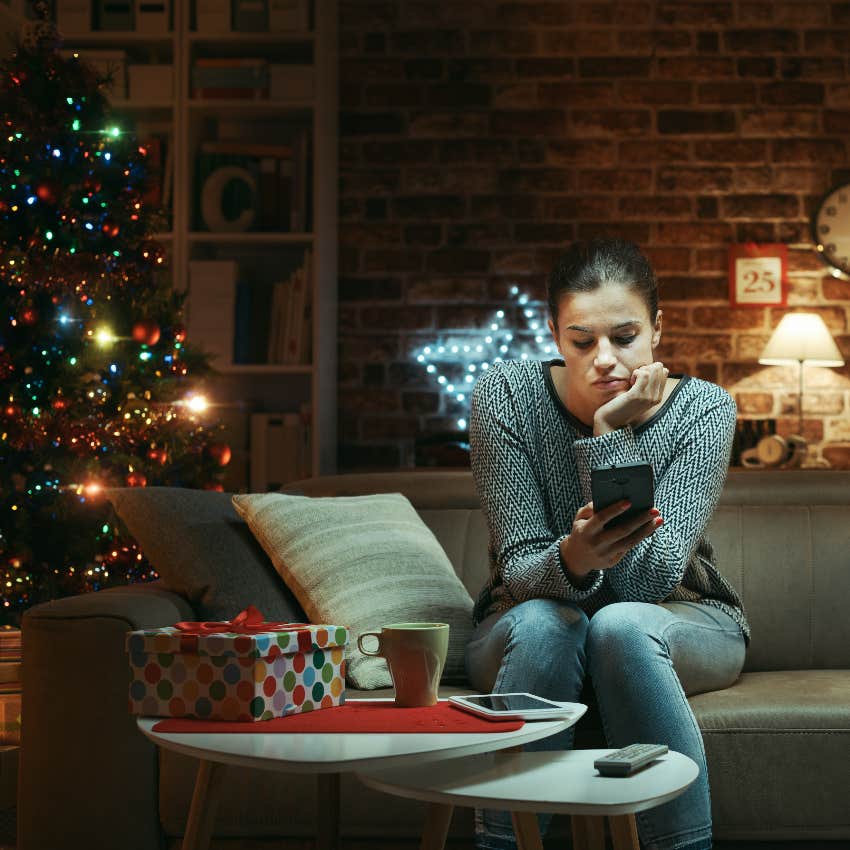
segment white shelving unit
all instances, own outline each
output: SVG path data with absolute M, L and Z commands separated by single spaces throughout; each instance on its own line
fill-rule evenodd
M 194 0 L 172 0 L 172 31 L 156 36 L 126 30 L 67 35 L 64 46 L 81 50 L 125 50 L 129 61 L 173 64 L 174 92 L 155 97 L 115 99 L 112 105 L 134 122 L 169 126 L 172 162 L 171 231 L 156 236 L 167 249 L 174 287 L 182 292 L 189 286 L 187 309 L 205 295 L 195 281 L 189 288 L 191 261 L 224 259 L 236 262 L 240 275 L 244 269 L 259 269 L 263 273 L 295 265 L 300 254 L 311 251 L 312 273 L 307 298 L 311 307 L 311 345 L 304 362 L 213 362 L 218 373 L 210 385 L 210 393 L 229 423 L 252 412 L 294 413 L 309 406 L 312 421 L 310 469 L 313 475 L 336 471 L 336 360 L 338 133 L 338 0 L 312 0 L 310 31 L 196 33 Z M 307 127 L 312 149 L 310 183 L 311 226 L 302 233 L 273 228 L 240 232 L 211 232 L 200 227 L 197 214 L 199 187 L 197 159 L 201 142 L 216 141 L 216 129 L 223 122 L 246 127 L 246 137 L 270 144 L 287 144 L 285 131 L 276 139 L 273 128 Z M 205 98 L 192 97 L 192 67 L 198 57 L 256 58 L 313 65 L 315 80 L 313 100 L 261 100 Z M 235 488 L 247 483 L 247 473 L 227 483 Z M 192 336 L 189 341 L 207 349 L 206 340 Z M 234 462 L 238 462 L 241 446 L 234 445 Z M 243 452 L 249 457 L 251 448 L 246 444 Z M 251 432 L 246 422 L 243 433 Z

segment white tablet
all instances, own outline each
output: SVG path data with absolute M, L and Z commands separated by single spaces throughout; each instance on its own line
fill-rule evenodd
M 535 720 L 570 719 L 574 723 L 586 712 L 587 706 L 580 703 L 561 702 L 548 700 L 529 693 L 515 693 L 495 694 L 456 696 L 449 697 L 450 704 L 487 719 L 510 719 Z

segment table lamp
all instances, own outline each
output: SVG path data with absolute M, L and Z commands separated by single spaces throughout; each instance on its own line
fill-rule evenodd
M 805 364 L 826 367 L 840 367 L 844 365 L 842 355 L 820 315 L 813 313 L 795 312 L 786 314 L 777 326 L 758 360 L 761 365 L 785 365 L 789 363 L 799 364 L 799 399 L 798 408 L 799 414 L 798 435 L 802 441 L 803 421 L 803 400 L 804 394 L 803 373 Z

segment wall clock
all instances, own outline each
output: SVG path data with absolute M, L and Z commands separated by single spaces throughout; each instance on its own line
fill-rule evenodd
M 816 248 L 823 260 L 835 269 L 850 276 L 850 183 L 845 183 L 831 189 L 818 204 L 812 220 L 812 233 Z

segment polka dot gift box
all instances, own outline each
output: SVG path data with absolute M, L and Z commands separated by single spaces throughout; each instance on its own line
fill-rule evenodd
M 129 693 L 130 711 L 136 714 L 165 717 L 194 717 L 208 720 L 255 721 L 341 705 L 345 697 L 343 653 L 349 637 L 346 627 L 314 624 L 266 623 L 258 610 L 251 606 L 227 622 L 184 622 L 172 627 L 128 632 L 126 642 L 131 674 Z

